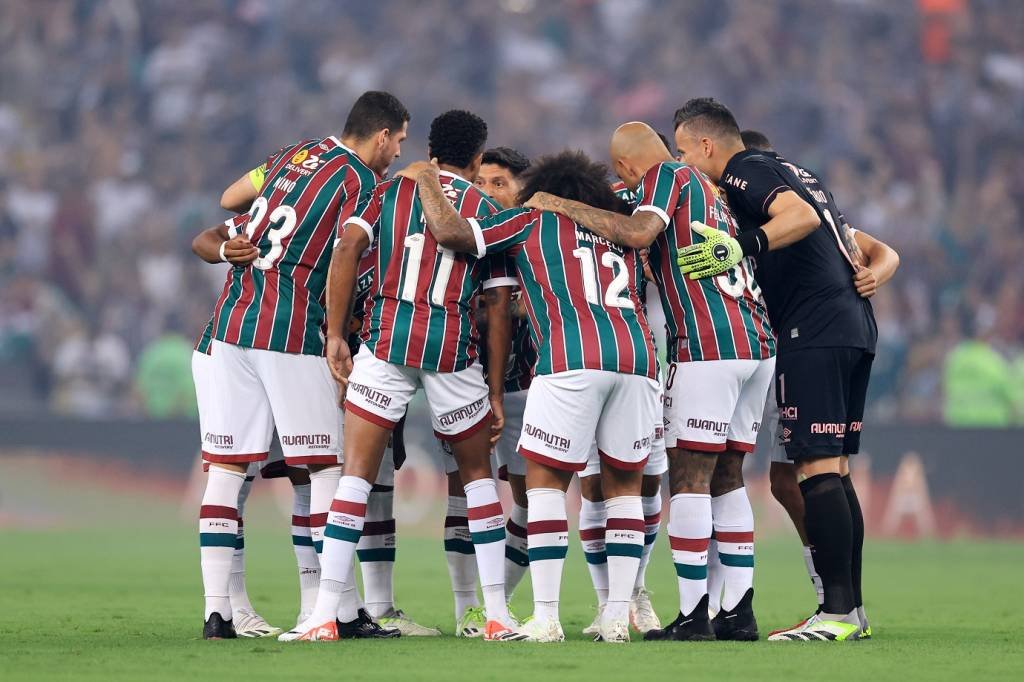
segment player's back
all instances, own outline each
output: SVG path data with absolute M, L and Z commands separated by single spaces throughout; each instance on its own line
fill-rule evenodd
M 747 262 L 742 262 L 732 269 L 715 277 L 692 280 L 681 273 L 676 262 L 676 251 L 702 239 L 690 227 L 694 220 L 735 235 L 739 229 L 720 193 L 707 176 L 696 169 L 680 162 L 667 161 L 651 168 L 645 175 L 638 191 L 638 210 L 655 212 L 668 224 L 652 245 L 650 259 L 666 316 L 670 360 L 679 362 L 731 359 L 764 359 L 775 355 L 775 341 L 761 292 Z
M 378 178 L 355 154 L 333 137 L 304 141 L 283 149 L 268 159 L 265 180 L 240 228 L 261 254 L 249 267 L 231 269 L 218 308 L 214 334 L 222 342 L 261 349 L 293 353 L 322 354 L 325 317 L 325 292 L 328 266 L 339 225 L 354 212 Z
M 657 367 L 653 343 L 637 288 L 643 276 L 638 251 L 613 244 L 557 213 L 523 209 L 512 209 L 501 214 L 522 225 L 520 243 L 510 249 L 515 256 L 538 356 L 535 372 L 539 375 L 582 369 L 594 369 L 656 377 Z M 500 223 L 490 228 L 501 230 Z
M 873 350 L 877 331 L 870 302 L 857 294 L 852 278 L 856 268 L 847 241 L 852 237 L 830 193 L 817 176 L 774 153 L 747 150 L 730 161 L 723 176 L 723 184 L 728 192 L 739 188 L 730 187 L 730 182 L 742 182 L 742 168 L 729 172 L 742 164 L 762 165 L 772 170 L 782 183 L 816 209 L 822 224 L 801 240 L 787 247 L 763 253 L 758 258 L 757 280 L 761 285 L 781 347 L 858 347 Z M 740 201 L 732 206 L 742 229 L 758 227 L 764 222 L 763 216 L 755 215 Z
M 378 185 L 357 222 L 371 230 L 377 255 L 372 293 L 367 300 L 363 339 L 368 347 L 379 358 L 395 364 L 442 372 L 458 371 L 472 364 L 477 357 L 475 318 L 472 305 L 483 276 L 483 263 L 475 257 L 440 247 L 425 223 L 415 182 L 405 178 L 397 178 Z M 441 171 L 440 178 L 445 195 L 464 218 L 483 218 L 497 211 L 497 205 L 470 182 L 448 171 Z

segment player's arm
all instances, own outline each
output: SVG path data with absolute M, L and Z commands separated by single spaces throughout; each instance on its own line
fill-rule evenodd
M 900 260 L 898 253 L 890 246 L 858 229 L 854 234 L 854 239 L 863 257 L 864 264 L 854 275 L 854 282 L 858 292 L 863 298 L 869 298 L 875 294 L 878 288 L 892 278 L 899 266 Z
M 327 361 L 333 377 L 344 386 L 347 382 L 352 366 L 352 362 L 347 340 L 358 274 L 359 262 L 362 254 L 370 245 L 370 240 L 365 230 L 356 223 L 348 223 L 343 231 L 339 241 L 332 254 L 328 275 L 327 298 L 327 325 L 326 348 Z
M 503 404 L 504 382 L 511 345 L 512 326 L 511 321 L 511 300 L 512 286 L 495 286 L 484 289 L 484 297 L 487 313 L 487 347 L 488 369 L 487 380 L 491 405 L 495 418 L 491 428 L 492 433 L 491 438 L 492 445 L 498 441 L 504 424 Z
M 246 235 L 233 226 L 229 227 L 230 220 L 226 223 L 206 229 L 194 238 L 192 245 L 192 252 L 208 263 L 228 262 L 234 265 L 243 266 L 249 264 L 259 256 L 259 250 L 253 246 Z
M 238 213 L 247 211 L 258 195 L 265 179 L 267 164 L 263 164 L 248 172 L 233 183 L 223 192 L 221 199 L 221 206 L 226 210 Z
M 475 236 L 469 221 L 458 213 L 450 201 L 445 197 L 439 180 L 438 167 L 432 163 L 421 165 L 415 177 L 422 208 L 428 227 L 436 240 L 441 246 L 464 253 L 477 254 L 478 248 Z
M 664 229 L 666 224 L 664 220 L 654 213 L 647 211 L 640 211 L 629 216 L 593 207 L 577 201 L 559 197 L 543 192 L 537 192 L 525 203 L 526 207 L 560 213 L 598 235 L 612 242 L 626 247 L 639 249 L 648 247 Z

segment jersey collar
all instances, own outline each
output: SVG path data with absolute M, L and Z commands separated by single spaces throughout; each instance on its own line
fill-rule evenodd
M 338 147 L 346 151 L 352 159 L 364 166 L 364 168 L 373 174 L 375 178 L 380 179 L 376 172 L 372 169 L 361 159 L 356 151 L 350 148 L 339 140 L 336 136 L 332 135 L 325 138 L 333 143 Z
M 475 183 L 471 183 L 463 177 L 456 173 L 446 170 L 439 170 L 439 174 L 447 175 L 455 178 L 472 185 Z

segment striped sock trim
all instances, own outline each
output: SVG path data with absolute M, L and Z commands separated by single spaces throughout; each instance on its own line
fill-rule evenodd
M 565 559 L 567 555 L 568 546 L 544 546 L 540 547 L 531 547 L 528 551 L 528 556 L 531 563 L 537 561 L 559 559 Z
M 446 552 L 453 552 L 466 555 L 470 555 L 475 554 L 475 550 L 473 542 L 456 538 L 444 539 L 444 548 Z
M 239 524 L 237 508 L 218 505 L 202 505 L 200 509 L 199 530 L 200 547 L 225 547 L 235 549 L 238 542 Z
M 363 563 L 380 562 L 395 562 L 396 558 L 396 548 L 372 548 L 370 549 L 357 549 L 356 553 L 359 561 Z
M 529 557 L 528 553 L 522 551 L 508 544 L 505 549 L 505 555 L 506 559 L 521 567 L 525 567 L 529 565 Z

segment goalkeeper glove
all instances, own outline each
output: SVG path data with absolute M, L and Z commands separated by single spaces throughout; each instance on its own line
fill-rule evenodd
M 734 238 L 726 232 L 704 224 L 698 221 L 692 221 L 691 229 L 705 239 L 701 242 L 677 250 L 677 264 L 690 279 L 698 279 L 714 276 L 732 269 L 747 255 L 756 255 L 762 251 L 767 244 L 767 239 L 762 229 L 741 234 L 740 239 Z

